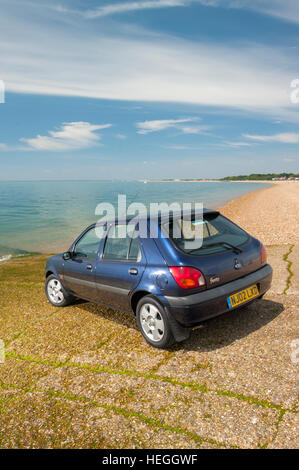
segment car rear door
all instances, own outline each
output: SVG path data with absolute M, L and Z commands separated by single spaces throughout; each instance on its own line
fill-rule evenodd
M 76 243 L 72 255 L 71 259 L 64 261 L 63 284 L 78 296 L 84 298 L 92 300 L 96 299 L 96 295 L 95 272 L 98 253 L 101 240 L 98 237 L 94 226 L 93 228 L 88 229 Z
M 110 226 L 104 245 L 102 253 L 97 262 L 95 278 L 97 293 L 97 299 L 102 302 L 121 309 L 130 309 L 130 292 L 135 289 L 141 280 L 146 264 L 145 254 L 138 237 L 134 238 L 128 234 L 124 237 L 119 235 L 121 232 L 123 236 L 127 228 L 127 224 L 118 224 Z
M 203 247 L 206 247 L 193 254 L 189 254 L 189 258 L 192 265 L 199 268 L 205 276 L 207 284 L 207 288 L 214 287 L 235 280 L 257 270 L 261 267 L 260 248 L 260 243 L 240 228 L 221 215 L 208 214 L 204 219 L 203 232 Z M 241 242 L 241 248 L 238 247 Z

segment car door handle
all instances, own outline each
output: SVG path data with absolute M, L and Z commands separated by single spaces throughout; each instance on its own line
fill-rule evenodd
M 92 270 L 92 265 L 91 264 L 87 264 L 86 267 L 86 269 L 91 270 Z
M 130 268 L 129 271 L 130 274 L 133 275 L 137 275 L 138 273 L 138 269 L 134 268 Z

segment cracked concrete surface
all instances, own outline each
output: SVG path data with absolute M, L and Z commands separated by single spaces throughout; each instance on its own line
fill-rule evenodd
M 298 323 L 298 245 L 268 246 L 268 259 L 274 268 L 274 276 L 271 290 L 264 299 L 205 323 L 192 333 L 189 340 L 167 351 L 155 350 L 146 344 L 136 328 L 134 317 L 94 304 L 83 302 L 61 309 L 54 308 L 46 301 L 41 282 L 45 257 L 10 262 L 0 266 L 0 337 L 6 342 L 6 362 L 0 365 L 0 448 L 45 448 L 63 447 L 120 448 L 298 448 L 297 387 L 297 368 L 293 342 L 299 340 Z

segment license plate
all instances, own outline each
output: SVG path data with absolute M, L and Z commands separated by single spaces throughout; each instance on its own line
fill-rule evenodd
M 228 297 L 227 302 L 229 309 L 231 309 L 254 298 L 259 296 L 259 292 L 258 287 L 257 285 L 253 285 Z

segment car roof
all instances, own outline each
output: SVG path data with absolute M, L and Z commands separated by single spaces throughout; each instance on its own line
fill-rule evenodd
M 117 224 L 122 224 L 120 223 L 126 224 L 133 220 L 140 221 L 145 220 L 149 221 L 149 219 L 159 221 L 160 223 L 172 219 L 178 218 L 182 216 L 182 214 L 179 210 L 179 212 L 170 213 L 166 213 L 150 215 L 149 214 L 136 216 L 137 215 L 132 215 L 121 218 L 117 218 L 113 221 L 114 220 L 105 220 L 102 222 L 100 221 L 95 224 L 92 224 L 91 227 L 95 225 L 102 225 L 107 223 L 109 224 L 113 222 Z M 203 208 L 203 215 L 211 214 L 215 214 L 215 215 L 219 214 L 219 211 L 213 209 Z M 201 215 L 201 211 L 191 210 L 191 216 L 197 215 Z

